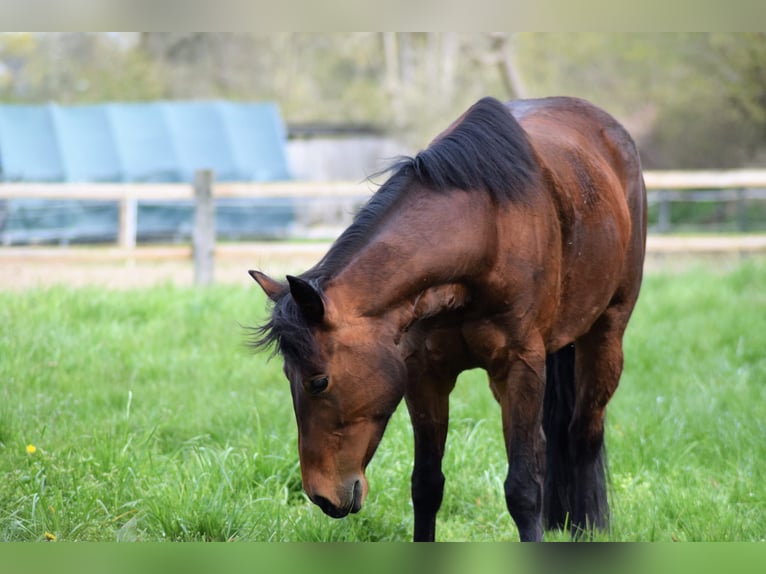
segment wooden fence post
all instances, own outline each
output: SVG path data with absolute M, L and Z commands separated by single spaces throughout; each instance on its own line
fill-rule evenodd
M 213 170 L 201 170 L 196 172 L 194 185 L 195 205 L 195 222 L 193 236 L 194 284 L 200 286 L 209 285 L 213 282 L 214 270 L 214 255 L 216 235 L 215 226 L 215 205 L 212 191 L 213 183 Z
M 748 218 L 747 209 L 747 193 L 745 189 L 741 188 L 737 190 L 737 230 L 744 233 L 747 229 Z
M 133 250 L 136 246 L 137 224 L 137 200 L 133 198 L 123 197 L 119 203 L 119 222 L 118 241 L 119 247 L 128 250 Z
M 657 192 L 658 196 L 658 214 L 657 231 L 660 233 L 669 233 L 671 226 L 671 203 L 664 189 Z

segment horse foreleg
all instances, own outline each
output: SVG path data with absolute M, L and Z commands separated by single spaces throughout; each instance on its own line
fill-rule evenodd
M 442 461 L 448 428 L 449 406 L 448 395 L 454 386 L 454 379 L 446 381 L 430 380 L 422 378 L 409 384 L 405 397 L 412 423 L 414 434 L 414 466 L 412 474 L 411 490 L 414 512 L 414 541 L 435 541 L 436 516 L 442 501 L 445 477 L 442 472 Z
M 490 373 L 490 380 L 493 392 L 501 407 L 504 435 L 509 463 L 505 487 L 506 502 L 510 514 L 517 526 L 521 541 L 541 541 L 543 536 L 542 518 L 545 439 L 542 428 L 542 409 L 544 389 L 545 356 L 542 351 L 539 356 L 519 358 L 511 363 L 507 371 L 497 374 Z

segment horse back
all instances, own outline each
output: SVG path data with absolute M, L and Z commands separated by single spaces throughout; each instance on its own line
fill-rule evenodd
M 635 143 L 625 128 L 607 112 L 584 100 L 568 97 L 553 97 L 538 99 L 513 101 L 508 103 L 509 110 L 527 133 L 540 160 L 553 179 L 553 185 L 560 183 L 558 193 L 571 195 L 571 201 L 592 199 L 587 195 L 596 191 L 609 195 L 609 190 L 621 192 L 630 200 L 640 200 L 641 191 L 636 185 L 641 178 L 641 166 Z M 595 191 L 594 185 L 610 183 L 593 172 L 598 169 L 603 171 L 603 178 L 616 177 L 619 185 Z

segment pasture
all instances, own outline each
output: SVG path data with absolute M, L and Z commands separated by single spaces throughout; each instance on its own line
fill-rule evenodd
M 370 493 L 362 512 L 341 521 L 329 519 L 302 494 L 295 425 L 289 391 L 279 363 L 247 349 L 248 327 L 265 316 L 265 300 L 257 286 L 219 285 L 202 290 L 168 284 L 117 291 L 94 287 L 39 287 L 0 295 L 0 541 L 125 541 L 339 541 L 410 540 L 412 523 L 409 482 L 412 460 L 412 435 L 404 404 L 400 405 L 368 470 Z M 609 461 L 612 529 L 596 539 L 626 541 L 757 541 L 766 538 L 766 261 L 753 259 L 734 266 L 693 266 L 681 272 L 650 271 L 626 337 L 626 371 L 609 409 L 606 440 Z M 437 541 L 518 540 L 517 532 L 506 510 L 502 486 L 506 470 L 499 411 L 481 371 L 465 373 L 451 399 L 451 426 L 445 459 L 446 491 L 437 526 Z M 548 532 L 547 540 L 568 540 L 568 535 Z

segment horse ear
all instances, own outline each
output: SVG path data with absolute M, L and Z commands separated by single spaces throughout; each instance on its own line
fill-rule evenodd
M 285 289 L 283 285 L 269 277 L 265 274 L 255 270 L 249 270 L 248 273 L 258 284 L 264 292 L 272 301 L 276 301 L 278 297 Z
M 317 289 L 312 286 L 309 282 L 294 276 L 288 275 L 286 276 L 290 289 L 290 293 L 307 319 L 315 323 L 320 323 L 323 321 L 325 309 L 323 300 Z

